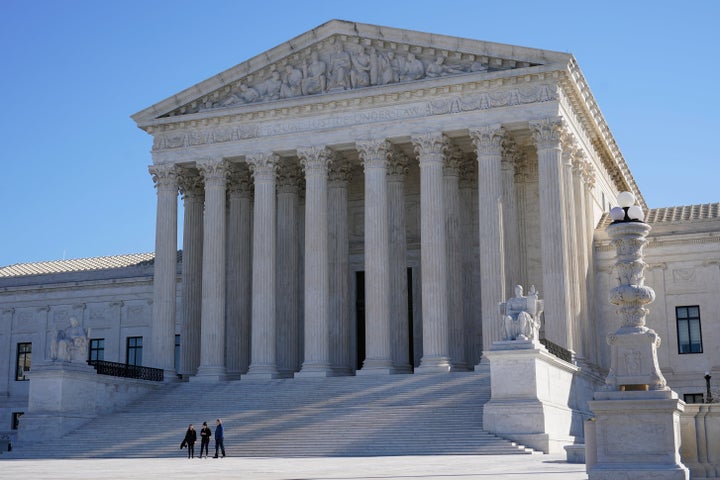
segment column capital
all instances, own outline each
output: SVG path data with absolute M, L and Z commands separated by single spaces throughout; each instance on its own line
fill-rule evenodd
M 478 167 L 477 163 L 474 159 L 464 158 L 461 164 L 459 169 L 460 181 L 460 188 L 471 188 L 477 183 L 478 175 Z
M 299 193 L 299 187 L 303 179 L 301 169 L 299 165 L 293 162 L 287 162 L 278 166 L 277 173 L 277 184 L 279 192 L 288 193 Z
M 587 189 L 591 191 L 594 187 L 596 180 L 596 175 L 593 166 L 592 162 L 586 160 L 583 163 L 583 178 Z
M 388 170 L 387 174 L 390 181 L 403 181 L 408 172 L 408 166 L 409 162 L 406 154 L 399 151 L 392 151 L 388 157 L 389 162 L 388 165 Z
M 182 168 L 178 170 L 178 182 L 179 190 L 183 200 L 187 199 L 202 198 L 204 195 L 204 185 L 203 180 L 197 170 L 186 168 Z
M 449 140 L 442 132 L 428 132 L 423 134 L 413 135 L 411 138 L 414 150 L 418 156 L 421 164 L 426 163 L 438 162 L 442 164 L 444 161 L 444 155 L 449 147 Z
M 460 167 L 464 158 L 464 154 L 460 148 L 456 146 L 451 146 L 449 149 L 448 155 L 446 155 L 443 171 L 444 176 L 449 177 L 459 177 L 460 173 Z
M 149 165 L 148 170 L 158 191 L 159 190 L 177 190 L 177 167 L 173 164 L 163 164 L 159 165 Z
M 327 175 L 329 166 L 333 159 L 333 151 L 324 146 L 309 146 L 307 147 L 301 147 L 297 149 L 297 154 L 304 172 L 306 176 L 317 175 Z
M 274 181 L 279 159 L 279 156 L 275 154 L 266 152 L 255 152 L 246 155 L 246 161 L 253 176 L 256 183 L 260 181 Z
M 559 149 L 564 135 L 566 131 L 565 123 L 561 117 L 554 118 L 549 118 L 529 123 L 530 129 L 539 149 Z
M 250 198 L 252 195 L 252 181 L 248 165 L 243 163 L 228 163 L 228 190 L 231 195 L 235 194 L 243 197 Z
M 387 168 L 392 149 L 391 144 L 385 139 L 370 139 L 372 140 L 367 140 L 356 142 L 356 148 L 362 164 L 365 170 L 369 168 Z
M 503 142 L 505 137 L 505 129 L 499 124 L 492 124 L 470 129 L 469 133 L 478 155 L 502 155 Z
M 352 165 L 345 159 L 343 155 L 336 153 L 335 155 L 335 159 L 330 166 L 328 174 L 329 181 L 332 184 L 345 184 L 352 179 Z
M 227 166 L 227 162 L 221 159 L 209 158 L 197 160 L 196 163 L 197 167 L 205 183 L 206 188 L 210 186 L 223 186 L 226 184 L 228 171 Z

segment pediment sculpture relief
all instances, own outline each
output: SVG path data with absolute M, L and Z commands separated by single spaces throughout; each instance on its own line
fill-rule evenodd
M 458 74 L 501 70 L 530 66 L 534 64 L 432 49 L 393 44 L 389 46 L 383 42 L 372 42 L 367 39 L 334 37 L 328 40 L 261 70 L 172 112 L 169 116 L 187 114 L 207 110 L 325 93 L 329 93 Z

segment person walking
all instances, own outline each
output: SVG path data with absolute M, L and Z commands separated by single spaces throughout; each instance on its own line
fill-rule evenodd
M 222 423 L 219 417 L 216 421 L 215 438 L 215 454 L 213 458 L 218 458 L 218 453 L 220 449 L 223 458 L 225 456 L 224 439 L 224 431 Z
M 200 458 L 202 458 L 203 450 L 205 451 L 205 458 L 207 458 L 209 454 L 208 451 L 210 438 L 212 435 L 212 430 L 208 427 L 207 422 L 203 422 L 202 427 L 200 432 L 201 438 L 201 443 Z
M 186 433 L 183 441 L 186 445 L 188 450 L 188 458 L 194 458 L 194 444 L 197 439 L 197 434 L 192 424 L 190 424 Z

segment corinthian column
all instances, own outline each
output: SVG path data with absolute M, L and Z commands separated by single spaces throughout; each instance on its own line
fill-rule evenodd
M 296 371 L 300 369 L 300 362 L 298 348 L 300 296 L 299 271 L 300 252 L 299 223 L 299 183 L 301 179 L 301 171 L 296 163 L 287 162 L 278 168 L 277 186 L 277 290 L 281 293 L 276 302 L 277 327 L 276 332 L 276 343 L 278 368 L 283 377 L 292 377 Z
M 329 307 L 331 362 L 334 372 L 339 375 L 348 375 L 352 373 L 350 335 L 349 262 L 348 197 L 348 183 L 351 177 L 351 168 L 349 163 L 340 158 L 339 154 L 335 154 L 335 159 L 332 164 L 329 173 L 328 219 L 329 227 L 328 249 L 329 261 L 329 296 L 330 300 Z
M 226 253 L 225 249 L 226 231 L 226 181 L 227 167 L 223 161 L 206 160 L 198 162 L 198 168 L 205 181 L 205 207 L 203 237 L 202 297 L 201 318 L 201 340 L 200 363 L 195 379 L 218 380 L 225 378 L 225 295 Z
M 445 211 L 443 189 L 443 175 L 444 153 L 447 147 L 447 139 L 441 133 L 430 133 L 412 137 L 412 142 L 419 159 L 421 180 L 421 261 L 423 342 L 423 353 L 420 366 L 414 371 L 418 373 L 450 372 L 448 322 Z
M 355 144 L 364 167 L 365 177 L 365 213 L 364 217 L 365 239 L 364 251 L 365 259 L 366 329 L 366 357 L 362 369 L 357 373 L 393 373 L 392 356 L 392 337 L 390 327 L 390 261 L 388 219 L 387 170 L 390 145 L 386 140 L 372 140 Z
M 266 378 L 276 378 L 278 374 L 276 358 L 276 176 L 277 155 L 265 153 L 247 155 L 247 161 L 253 174 L 255 197 L 254 201 L 253 232 L 252 291 L 251 361 L 247 375 Z
M 453 370 L 469 370 L 464 345 L 465 334 L 464 329 L 463 296 L 463 246 L 461 242 L 459 171 L 463 156 L 463 152 L 458 148 L 454 148 L 446 161 L 444 169 L 444 189 L 446 240 L 448 276 L 448 315 L 450 356 Z
M 540 206 L 541 248 L 545 314 L 545 335 L 548 340 L 565 348 L 571 344 L 567 323 L 570 318 L 570 288 L 568 278 L 568 252 L 566 238 L 566 202 L 564 188 L 561 143 L 561 136 L 563 132 L 563 126 L 560 119 L 549 119 L 538 122 L 531 122 L 530 126 L 537 145 Z
M 203 235 L 204 186 L 201 178 L 196 172 L 185 169 L 180 174 L 180 190 L 184 204 L 184 222 L 182 260 L 182 315 L 180 368 L 179 373 L 186 375 L 194 375 L 200 363 L 200 341 L 201 319 Z
M 500 340 L 500 322 L 497 305 L 505 299 L 505 280 L 503 221 L 503 184 L 501 164 L 502 160 L 502 143 L 504 131 L 500 125 L 493 125 L 471 130 L 470 134 L 476 149 L 478 165 L 478 208 L 479 226 L 481 303 L 483 350 L 483 361 L 493 342 Z
M 525 280 L 520 274 L 520 234 L 515 183 L 516 171 L 516 165 L 520 163 L 522 154 L 517 145 L 512 139 L 505 137 L 502 156 L 501 171 L 503 185 L 502 190 L 503 237 L 505 254 L 505 269 L 506 279 L 505 286 L 506 292 L 513 291 L 514 284 L 522 284 Z
M 178 190 L 176 169 L 174 165 L 155 165 L 148 167 L 157 188 L 158 199 L 157 204 L 155 253 L 153 290 L 152 366 L 165 370 L 165 379 L 172 379 L 175 374 L 174 360 L 177 265 L 177 200 Z
M 328 241 L 328 166 L 331 160 L 331 153 L 328 149 L 320 147 L 312 147 L 298 150 L 298 156 L 305 171 L 306 181 L 305 246 L 305 309 L 304 313 L 305 329 L 305 356 L 300 376 L 329 376 L 333 374 L 330 361 L 329 328 L 329 264 Z
M 563 185 L 565 194 L 566 218 L 566 234 L 568 253 L 568 278 L 571 289 L 569 293 L 569 312 L 568 325 L 570 342 L 567 347 L 570 351 L 576 351 L 581 344 L 579 316 L 581 309 L 580 286 L 580 274 L 578 268 L 582 262 L 579 255 L 579 247 L 580 233 L 577 228 L 576 205 L 574 198 L 574 177 L 572 163 L 578 147 L 573 137 L 565 135 L 566 144 L 562 151 L 563 169 Z
M 407 250 L 405 213 L 405 194 L 404 183 L 408 170 L 408 160 L 405 154 L 398 152 L 393 152 L 389 159 L 389 166 L 387 179 L 388 185 L 388 215 L 390 251 L 390 315 L 392 338 L 392 357 L 394 368 L 397 373 L 408 373 L 412 371 L 409 344 Z
M 251 275 L 251 258 L 252 184 L 247 164 L 232 163 L 229 170 L 230 174 L 228 183 L 229 197 L 227 248 L 226 345 L 226 366 L 228 374 L 232 379 L 247 371 L 250 359 Z

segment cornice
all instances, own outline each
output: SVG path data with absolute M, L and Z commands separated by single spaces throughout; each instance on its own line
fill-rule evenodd
M 616 142 L 604 117 L 575 58 L 571 57 L 567 65 L 567 69 L 561 77 L 559 84 L 568 97 L 572 109 L 576 114 L 599 158 L 608 171 L 618 191 L 628 190 L 634 193 L 643 209 L 648 209 L 645 201 Z

